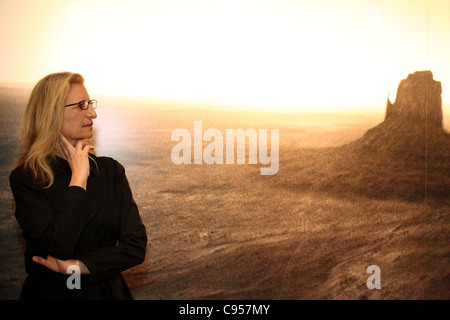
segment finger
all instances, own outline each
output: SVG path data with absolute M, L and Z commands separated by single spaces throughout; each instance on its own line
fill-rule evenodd
M 86 142 L 83 146 L 83 150 L 88 152 L 95 149 L 95 146 L 87 144 Z
M 39 256 L 33 256 L 32 258 L 32 262 L 33 261 L 39 264 L 46 266 L 47 262 L 47 260 L 46 259 Z
M 62 139 L 58 139 L 58 140 L 60 147 L 61 150 L 66 159 L 70 159 L 70 154 L 69 152 L 64 145 L 64 143 L 60 140 Z
M 58 267 L 55 263 L 56 261 L 57 260 L 53 257 L 49 255 L 48 255 L 47 259 L 43 258 L 39 256 L 35 256 L 31 259 L 35 262 L 42 265 L 47 268 L 53 271 L 58 272 L 59 272 Z
M 83 150 L 86 154 L 87 153 L 90 151 L 95 149 L 95 147 L 91 145 L 87 144 L 85 144 L 83 148 Z
M 70 154 L 70 151 L 74 149 L 73 145 L 69 142 L 67 138 L 61 133 L 60 134 L 60 139 L 62 142 L 64 146 L 69 152 Z
M 86 145 L 85 148 L 86 149 L 90 151 L 91 150 L 95 149 L 95 146 L 90 145 Z
M 82 140 L 78 140 L 76 144 L 75 148 L 79 150 L 83 150 L 84 145 Z

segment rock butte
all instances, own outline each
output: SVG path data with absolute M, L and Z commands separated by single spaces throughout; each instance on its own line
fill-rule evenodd
M 421 201 L 432 198 L 434 204 L 450 204 L 450 135 L 443 127 L 443 117 L 441 97 L 441 83 L 434 80 L 431 71 L 417 71 L 400 82 L 395 102 L 387 101 L 385 120 L 369 130 L 359 139 L 338 147 L 316 152 L 302 158 L 300 162 L 284 166 L 284 170 L 288 173 L 285 184 L 300 189 L 342 196 L 350 194 L 379 199 L 400 199 L 410 201 Z
M 409 121 L 425 123 L 426 121 L 430 125 L 442 128 L 442 104 L 441 97 L 442 91 L 441 82 L 433 80 L 433 75 L 431 71 L 417 71 L 401 81 L 398 87 L 395 103 L 393 105 L 388 98 L 385 121 Z
M 396 99 L 392 104 L 388 97 L 385 119 L 381 124 L 369 130 L 359 139 L 349 144 L 348 147 L 355 148 L 364 148 L 379 153 L 388 152 L 391 157 L 442 157 L 449 158 L 450 136 L 443 128 L 443 116 L 441 95 L 442 91 L 441 82 L 433 80 L 432 71 L 417 71 L 401 81 L 398 87 Z

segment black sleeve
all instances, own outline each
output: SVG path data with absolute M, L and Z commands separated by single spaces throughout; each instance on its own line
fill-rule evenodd
M 26 238 L 32 241 L 43 251 L 59 259 L 64 260 L 73 258 L 77 242 L 80 237 L 82 231 L 95 214 L 88 204 L 87 192 L 82 187 L 74 186 L 68 187 L 63 200 L 63 204 L 58 211 L 54 211 L 47 196 L 47 192 L 38 184 L 33 181 L 32 177 L 22 170 L 16 169 L 10 174 L 10 185 L 16 204 L 15 216 Z
M 116 162 L 117 188 L 120 195 L 121 202 L 120 222 L 118 244 L 114 246 L 105 247 L 91 251 L 76 258 L 84 263 L 91 273 L 91 280 L 97 280 L 110 275 L 118 273 L 135 266 L 143 262 L 146 254 L 147 236 L 145 227 L 141 220 L 137 206 L 133 198 L 129 184 L 125 174 L 125 170 L 120 163 Z

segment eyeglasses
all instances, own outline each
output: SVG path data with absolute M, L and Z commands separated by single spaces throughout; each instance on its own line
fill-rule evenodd
M 97 105 L 97 100 L 94 99 L 89 101 L 83 100 L 79 101 L 79 102 L 63 106 L 66 107 L 77 105 L 81 110 L 86 110 L 90 107 L 88 106 L 91 105 L 93 109 L 96 109 Z

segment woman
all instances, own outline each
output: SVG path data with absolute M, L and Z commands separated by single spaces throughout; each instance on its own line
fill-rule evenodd
M 94 147 L 84 141 L 93 137 L 93 121 L 96 117 L 96 101 L 89 98 L 82 75 L 69 72 L 61 72 L 48 75 L 38 82 L 31 94 L 21 125 L 21 151 L 10 177 L 10 184 L 16 203 L 15 216 L 26 239 L 25 261 L 27 276 L 21 292 L 21 299 L 133 299 L 129 289 L 120 272 L 142 263 L 145 256 L 147 240 L 146 231 L 142 222 L 122 165 L 113 159 L 105 157 L 98 157 L 93 154 Z M 68 285 L 73 270 L 72 266 L 79 267 L 81 282 L 80 289 Z

